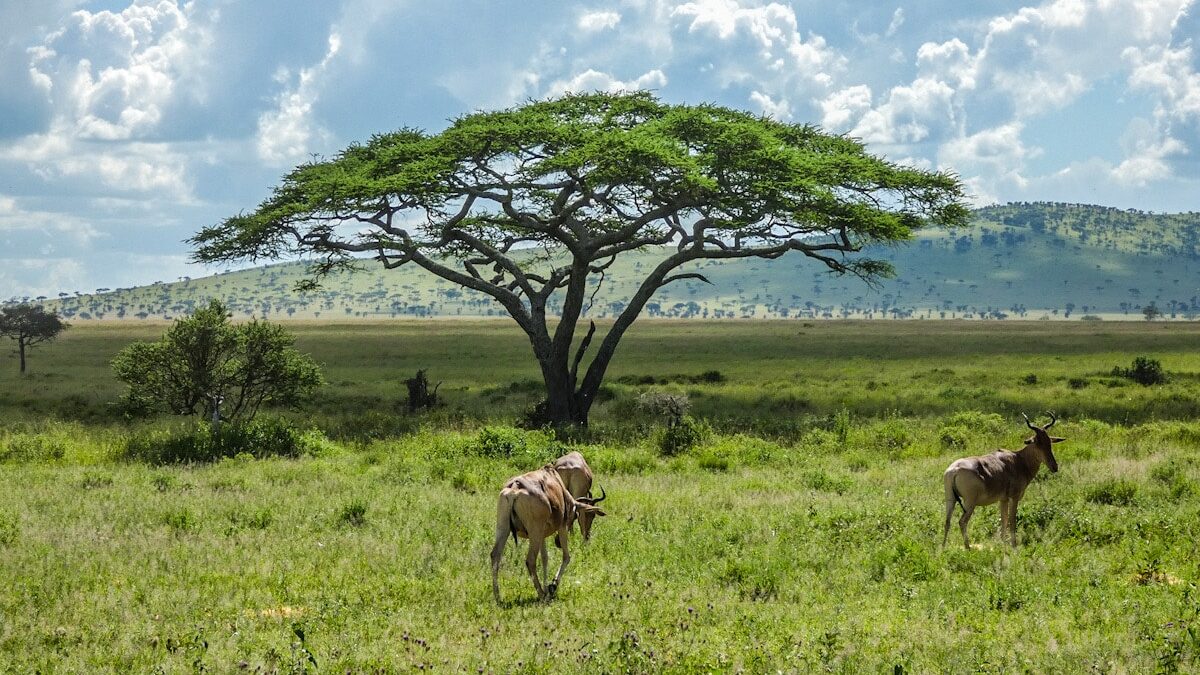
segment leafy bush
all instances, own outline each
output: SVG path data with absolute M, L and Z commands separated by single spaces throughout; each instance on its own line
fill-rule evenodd
M 52 435 L 42 434 L 29 434 L 19 433 L 0 440 L 0 461 L 29 462 L 41 462 L 61 460 L 65 456 L 66 446 L 64 439 Z
M 1010 425 L 1001 415 L 994 413 L 985 413 L 974 411 L 962 411 L 949 416 L 944 422 L 944 426 L 951 427 L 956 426 L 961 427 L 975 434 L 988 435 L 999 435 L 1009 429 Z
M 1021 383 L 1027 385 L 1036 385 L 1038 382 L 1038 375 L 1031 373 L 1026 375 L 1021 378 Z
M 1134 360 L 1130 368 L 1113 367 L 1112 375 L 1126 378 L 1145 386 L 1165 383 L 1168 379 L 1159 361 L 1143 356 L 1138 356 Z
M 960 425 L 954 425 L 952 426 L 942 426 L 939 430 L 938 434 L 940 444 L 944 447 L 950 449 L 963 449 L 967 447 L 970 437 L 970 432 L 967 428 Z
M 279 325 L 257 320 L 235 326 L 230 322 L 226 307 L 216 299 L 196 311 L 191 316 L 177 320 L 158 342 L 135 342 L 122 350 L 111 363 L 117 378 L 129 386 L 122 405 L 127 412 L 134 413 L 162 409 L 178 415 L 201 415 L 210 420 L 218 411 L 223 419 L 252 419 L 262 404 L 295 405 L 307 398 L 324 381 L 314 360 L 294 349 L 294 338 Z
M 338 521 L 343 524 L 352 527 L 360 527 L 366 523 L 367 503 L 359 499 L 354 499 L 342 506 L 338 513 Z
M 319 453 L 326 448 L 327 442 L 318 430 L 300 430 L 282 420 L 266 419 L 222 426 L 216 431 L 207 423 L 198 423 L 182 430 L 170 431 L 154 431 L 134 435 L 126 441 L 123 454 L 126 459 L 159 465 L 180 463 L 209 462 L 246 453 L 258 459 L 275 456 L 294 457 Z
M 528 448 L 525 434 L 521 430 L 504 426 L 487 426 L 480 430 L 475 437 L 467 445 L 465 449 L 468 454 L 493 458 L 510 458 L 517 454 L 523 454 Z
M 683 416 L 678 422 L 661 430 L 658 435 L 656 444 L 661 454 L 665 456 L 674 456 L 689 451 L 703 442 L 711 433 L 711 429 L 707 423 L 695 419 L 689 416 Z
M 1089 385 L 1089 381 L 1085 378 L 1079 377 L 1075 377 L 1068 379 L 1067 384 L 1070 389 L 1077 390 L 1085 388 Z

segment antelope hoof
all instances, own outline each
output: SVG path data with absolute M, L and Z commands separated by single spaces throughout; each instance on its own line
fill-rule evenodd
M 547 589 L 547 599 L 554 599 L 557 595 L 557 591 L 558 587 L 556 583 L 550 583 Z

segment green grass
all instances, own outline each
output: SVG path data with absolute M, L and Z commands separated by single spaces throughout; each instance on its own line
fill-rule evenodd
M 1196 325 L 883 323 L 646 323 L 635 328 L 614 365 L 609 392 L 591 431 L 573 439 L 508 426 L 536 394 L 528 346 L 505 323 L 296 324 L 301 346 L 326 364 L 329 391 L 294 418 L 338 438 L 296 459 L 238 457 L 205 464 L 157 466 L 121 459 L 126 439 L 149 428 L 175 428 L 172 420 L 124 421 L 107 406 L 120 393 L 105 363 L 128 339 L 154 337 L 163 327 L 82 325 L 33 355 L 30 377 L 0 374 L 0 670 L 70 672 L 376 670 L 630 672 L 679 671 L 990 672 L 1193 672 L 1200 667 L 1200 561 L 1195 554 L 1200 518 L 1200 427 L 1193 408 L 1200 367 Z M 573 559 L 556 602 L 539 604 L 523 568 L 524 545 L 508 546 L 501 572 L 502 607 L 492 601 L 488 566 L 497 493 L 505 478 L 550 460 L 569 447 L 583 451 L 610 497 L 589 545 L 571 539 Z M 1044 473 L 1030 486 L 1019 512 L 1020 549 L 997 541 L 998 512 L 984 506 L 972 521 L 972 552 L 955 539 L 941 551 L 942 471 L 953 458 L 1018 445 L 1026 435 L 1017 411 L 1059 413 L 1059 474 Z M 654 440 L 661 423 L 636 413 L 636 394 L 649 389 L 683 391 L 713 433 L 674 458 L 660 456 Z M 423 417 L 403 414 L 403 379 L 425 366 L 450 405 Z M 1107 373 L 1138 355 L 1160 359 L 1172 380 L 1158 387 L 1118 384 Z M 721 382 L 693 382 L 715 368 L 725 377 Z

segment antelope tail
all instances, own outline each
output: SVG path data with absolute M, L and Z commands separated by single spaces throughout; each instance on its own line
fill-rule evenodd
M 959 507 L 965 511 L 965 506 L 962 501 L 961 496 L 957 490 L 956 485 L 956 476 L 951 479 L 951 489 L 954 497 Z

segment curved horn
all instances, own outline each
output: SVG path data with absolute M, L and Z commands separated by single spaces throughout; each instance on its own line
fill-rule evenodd
M 593 499 L 593 505 L 597 504 L 603 501 L 606 497 L 606 493 L 603 487 L 604 486 L 600 486 L 601 496 Z
M 1051 420 L 1049 424 L 1045 425 L 1044 430 L 1048 430 L 1053 427 L 1057 420 L 1053 412 L 1047 410 L 1047 414 L 1050 416 Z
M 1022 412 L 1021 414 L 1029 428 L 1036 431 L 1041 429 L 1033 424 L 1026 415 Z

